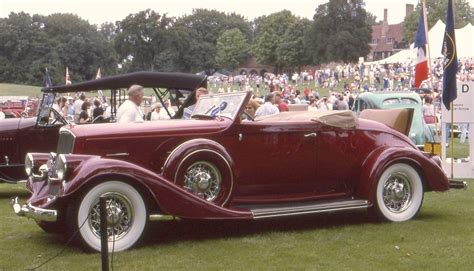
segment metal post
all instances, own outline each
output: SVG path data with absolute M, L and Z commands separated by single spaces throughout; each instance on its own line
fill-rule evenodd
M 101 253 L 102 271 L 107 271 L 109 270 L 108 251 L 108 243 L 107 222 L 107 218 L 106 197 L 102 195 L 99 199 L 100 215 L 100 225 L 101 247 Z

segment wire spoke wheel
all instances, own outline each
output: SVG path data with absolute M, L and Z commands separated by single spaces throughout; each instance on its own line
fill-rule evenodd
M 208 162 L 202 161 L 197 161 L 189 166 L 185 171 L 184 180 L 184 188 L 188 191 L 195 194 L 204 199 L 208 201 L 214 201 L 218 196 L 221 190 L 222 182 L 222 177 L 218 168 L 214 165 Z
M 79 230 L 79 236 L 81 241 L 85 247 L 99 252 L 101 248 L 100 242 L 101 238 L 100 227 L 100 216 L 99 197 L 106 196 L 107 232 L 109 244 L 109 252 L 114 251 L 122 251 L 131 247 L 139 241 L 145 230 L 147 219 L 147 210 L 144 199 L 140 193 L 132 186 L 124 182 L 118 181 L 106 181 L 95 186 L 86 192 L 82 198 L 78 202 L 77 208 L 70 224 L 75 228 Z
M 409 220 L 415 217 L 421 208 L 423 200 L 423 185 L 421 177 L 417 171 L 410 165 L 403 163 L 398 163 L 387 167 L 380 177 L 377 184 L 374 207 L 379 217 L 385 220 L 396 222 L 400 222 Z
M 131 202 L 127 197 L 119 193 L 112 192 L 101 195 L 106 197 L 107 221 L 108 229 L 107 227 L 108 239 L 110 241 L 117 241 L 127 234 L 133 223 L 134 219 L 134 214 Z M 100 239 L 100 209 L 99 202 L 97 199 L 97 203 L 91 207 L 90 213 L 89 226 L 94 234 Z

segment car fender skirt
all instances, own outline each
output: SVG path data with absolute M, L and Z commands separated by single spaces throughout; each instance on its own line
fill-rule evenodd
M 235 210 L 218 206 L 199 197 L 177 186 L 171 181 L 158 174 L 134 164 L 123 161 L 110 159 L 106 159 L 99 157 L 94 157 L 83 162 L 81 166 L 76 169 L 72 178 L 65 187 L 65 196 L 73 196 L 79 192 L 79 190 L 92 182 L 98 182 L 108 180 L 114 177 L 127 180 L 131 185 L 135 184 L 140 186 L 146 188 L 156 204 L 156 206 L 149 206 L 151 212 L 160 211 L 161 214 L 171 215 L 182 218 L 194 219 L 251 219 L 252 215 L 250 211 Z
M 436 163 L 435 161 L 424 155 L 418 150 L 406 147 L 381 147 L 374 150 L 365 160 L 361 168 L 359 183 L 356 189 L 355 193 L 357 197 L 366 198 L 373 202 L 375 193 L 375 189 L 378 180 L 387 167 L 395 163 L 405 163 L 410 165 L 418 171 L 425 185 L 425 191 L 445 191 L 449 189 L 449 183 L 445 173 Z

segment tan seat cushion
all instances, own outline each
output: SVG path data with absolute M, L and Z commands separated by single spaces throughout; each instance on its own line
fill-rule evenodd
M 364 110 L 360 113 L 359 118 L 377 121 L 382 123 L 408 136 L 410 130 L 414 112 L 414 108 L 404 108 L 402 109 L 368 109 Z

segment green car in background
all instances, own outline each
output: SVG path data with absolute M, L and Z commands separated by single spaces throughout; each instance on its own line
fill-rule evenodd
M 414 92 L 404 92 L 383 91 L 379 92 L 365 92 L 358 95 L 355 100 L 353 110 L 357 115 L 362 111 L 366 109 L 389 109 L 412 108 L 414 109 L 414 113 L 410 131 L 409 134 L 409 138 L 420 148 L 422 148 L 426 140 L 432 141 L 433 136 L 425 122 L 423 116 L 421 99 L 418 93 Z

